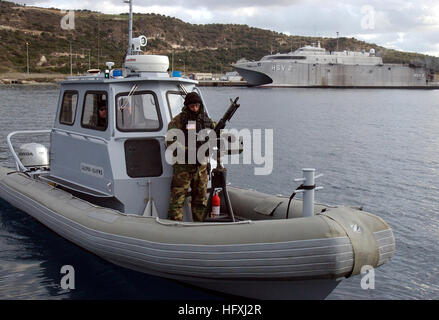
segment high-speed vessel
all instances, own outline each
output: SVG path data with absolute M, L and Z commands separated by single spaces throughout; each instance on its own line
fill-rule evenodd
M 186 93 L 198 90 L 195 80 L 168 76 L 169 61 L 166 56 L 140 55 L 139 46 L 146 44 L 145 37 L 132 39 L 135 50 L 126 56 L 124 72 L 109 70 L 104 73 L 69 78 L 61 83 L 58 106 L 52 130 L 20 131 L 10 133 L 7 138 L 8 146 L 15 162 L 15 168 L 0 167 L 0 197 L 27 213 L 64 238 L 108 261 L 130 269 L 233 295 L 262 299 L 324 299 L 345 278 L 360 274 L 364 267 L 375 268 L 391 260 L 395 250 L 395 241 L 392 230 L 384 220 L 374 215 L 353 207 L 314 204 L 315 181 L 314 168 L 304 168 L 303 177 L 298 179 L 302 184 L 289 198 L 233 187 L 221 190 L 221 212 L 229 214 L 205 218 L 203 222 L 192 222 L 189 199 L 185 205 L 183 222 L 172 221 L 167 218 L 173 167 L 166 159 L 165 138 L 169 121 L 180 112 Z M 35 136 L 37 134 L 50 134 L 50 146 L 35 142 L 23 144 L 16 150 L 12 139 L 17 135 Z M 97 119 L 103 105 L 107 106 L 107 120 L 104 124 Z M 303 200 L 293 199 L 294 194 L 304 192 Z M 226 192 L 232 208 L 225 208 Z
M 360 52 L 351 51 L 333 52 L 325 50 L 319 43 L 317 45 L 305 46 L 300 48 L 293 52 L 285 53 L 279 53 L 265 56 L 259 61 L 248 61 L 244 59 L 239 60 L 233 67 L 251 86 L 308 87 L 425 87 L 429 85 L 429 73 L 424 67 L 408 66 L 397 64 L 384 64 L 381 57 L 376 56 L 374 49 Z

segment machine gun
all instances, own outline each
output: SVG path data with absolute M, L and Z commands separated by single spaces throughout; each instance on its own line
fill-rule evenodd
M 223 116 L 216 125 L 214 129 L 213 129 L 216 135 L 217 149 L 216 155 L 217 167 L 222 165 L 221 164 L 221 130 L 225 128 L 227 121 L 230 121 L 237 109 L 239 108 L 240 104 L 237 103 L 237 102 L 239 98 L 238 96 L 234 101 L 230 99 L 231 104 L 230 105 Z M 230 136 L 228 142 L 230 142 Z
M 230 98 L 231 104 L 227 110 L 224 115 L 217 124 L 214 129 L 217 139 L 217 164 L 216 168 L 212 170 L 211 177 L 211 188 L 206 209 L 204 213 L 204 221 L 231 221 L 235 222 L 235 219 L 230 201 L 228 194 L 226 184 L 227 186 L 226 179 L 227 171 L 221 164 L 221 151 L 220 153 L 221 139 L 220 134 L 222 129 L 224 129 L 228 120 L 229 122 L 240 105 L 237 102 L 239 98 L 238 96 L 234 101 Z M 226 215 L 221 215 L 218 217 L 212 218 L 208 217 L 212 209 L 212 199 L 216 189 L 221 189 L 225 201 Z
M 214 129 L 215 132 L 217 137 L 219 138 L 220 136 L 220 131 L 225 128 L 227 120 L 228 121 L 230 121 L 236 111 L 239 107 L 240 106 L 237 102 L 239 98 L 238 96 L 234 101 L 231 99 L 230 98 L 231 104 L 227 110 L 224 115 L 217 124 Z

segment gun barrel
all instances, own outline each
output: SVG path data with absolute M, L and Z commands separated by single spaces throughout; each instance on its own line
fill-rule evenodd
M 236 103 L 238 102 L 239 97 L 238 97 L 234 100 L 235 101 L 231 100 L 231 104 L 227 110 L 224 115 L 217 124 L 215 128 L 216 133 L 219 134 L 220 129 L 224 129 L 227 121 L 230 121 L 236 111 L 240 105 Z

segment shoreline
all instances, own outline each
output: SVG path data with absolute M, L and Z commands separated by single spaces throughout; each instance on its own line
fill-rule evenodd
M 26 73 L 0 73 L 0 84 L 4 84 L 8 85 L 13 84 L 29 84 L 33 85 L 40 84 L 55 84 L 60 81 L 62 81 L 66 79 L 68 75 L 62 74 L 37 73 L 32 73 L 28 74 Z
M 326 89 L 390 89 L 433 90 L 439 89 L 439 83 L 434 83 L 427 86 L 320 86 L 295 86 L 283 85 L 250 86 L 246 81 L 232 81 L 210 80 L 198 80 L 198 87 L 244 87 L 264 89 L 275 88 L 303 88 Z M 33 73 L 29 74 L 23 73 L 4 73 L 0 75 L 0 85 L 58 85 L 58 83 L 67 79 L 71 75 L 61 74 L 45 74 Z
M 62 74 L 43 74 L 33 73 L 29 74 L 23 73 L 4 73 L 0 75 L 0 85 L 54 85 L 58 84 L 58 82 L 66 80 L 70 75 Z M 209 80 L 199 80 L 198 86 L 203 87 L 248 87 L 247 81 L 231 81 Z

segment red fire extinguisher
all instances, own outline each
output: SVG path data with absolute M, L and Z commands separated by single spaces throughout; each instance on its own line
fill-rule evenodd
M 220 214 L 220 197 L 219 197 L 217 192 L 215 192 L 214 196 L 212 198 L 212 213 L 213 217 L 221 215 Z

